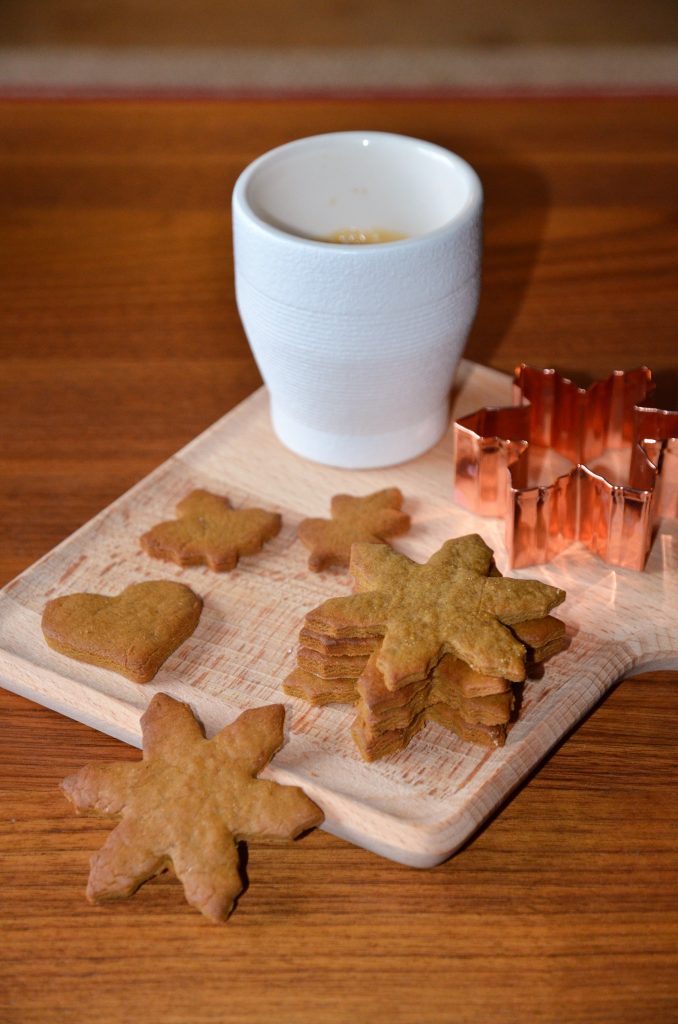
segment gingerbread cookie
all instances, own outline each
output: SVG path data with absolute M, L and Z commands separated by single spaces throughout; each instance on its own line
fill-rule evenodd
M 141 547 L 152 557 L 174 562 L 182 566 L 205 564 L 214 571 L 225 572 L 235 568 L 240 557 L 260 552 L 265 542 L 279 534 L 282 520 L 280 515 L 257 508 L 234 509 L 228 499 L 200 489 L 190 492 L 176 507 L 178 518 L 158 524 L 140 538 Z
M 59 597 L 48 602 L 42 614 L 42 630 L 49 647 L 66 656 L 114 671 L 137 683 L 145 683 L 152 679 L 166 659 L 192 634 L 199 621 L 203 602 L 189 587 L 177 582 L 162 580 L 131 584 L 119 594 L 111 597 L 93 593 L 78 593 Z
M 331 500 L 331 519 L 311 518 L 303 520 L 299 526 L 298 535 L 303 544 L 310 550 L 308 566 L 312 571 L 319 571 L 332 565 L 347 567 L 349 564 L 351 545 L 359 542 L 378 543 L 407 532 L 410 526 L 410 517 L 400 511 L 404 498 L 398 488 L 388 488 L 363 497 L 355 497 L 343 494 L 335 495 Z
M 551 588 L 519 587 L 514 608 L 509 613 L 497 597 L 497 584 L 508 583 L 509 596 L 517 591 L 498 573 L 489 548 L 476 536 L 451 541 L 426 564 L 435 568 L 433 581 L 425 577 L 419 600 L 417 569 L 427 569 L 382 548 L 372 549 L 390 564 L 378 579 L 380 591 L 372 591 L 369 552 L 355 548 L 351 568 L 359 592 L 348 598 L 331 599 L 307 614 L 299 639 L 297 666 L 285 679 L 284 691 L 318 706 L 337 701 L 357 704 L 357 713 L 351 733 L 362 756 L 369 761 L 401 750 L 428 721 L 437 722 L 467 741 L 493 747 L 503 745 L 515 706 L 514 681 L 498 671 L 483 628 L 488 620 L 493 631 L 497 625 L 508 632 L 512 660 L 499 652 L 500 665 L 511 667 L 513 677 L 536 671 L 538 664 L 567 645 L 564 625 L 548 614 L 507 624 L 507 620 L 559 603 L 564 594 Z M 474 638 L 473 615 L 467 628 L 465 617 L 445 616 L 449 591 L 465 580 L 471 594 L 478 579 L 486 580 L 493 601 L 488 610 L 482 586 L 477 604 L 477 639 L 486 650 L 475 657 L 473 666 L 457 655 L 447 630 L 461 624 L 464 637 Z M 419 654 L 419 668 L 389 687 L 380 663 L 389 622 L 400 623 L 395 611 L 409 608 L 411 631 L 400 641 Z M 387 600 L 389 592 L 396 598 L 410 590 L 409 601 L 395 607 Z M 436 649 L 417 644 L 435 629 Z M 426 597 L 430 585 L 432 600 Z
M 182 883 L 187 901 L 213 921 L 226 920 L 242 888 L 237 843 L 249 839 L 290 839 L 323 821 L 322 811 L 298 788 L 255 778 L 284 742 L 284 706 L 272 705 L 248 710 L 208 741 L 191 708 L 161 692 L 154 697 L 142 719 L 143 761 L 86 765 L 62 783 L 62 789 L 77 811 L 119 816 L 121 820 L 100 851 L 92 857 L 86 897 L 92 902 L 128 897 L 146 881 L 171 866 Z
M 445 653 L 452 653 L 478 672 L 521 682 L 525 677 L 525 648 L 507 627 L 544 616 L 565 599 L 564 591 L 535 580 L 507 579 L 498 575 L 488 575 L 494 567 L 492 551 L 477 534 L 447 541 L 423 566 L 383 545 L 356 544 L 352 547 L 351 570 L 358 594 L 329 599 L 306 617 L 306 625 L 331 637 L 377 635 L 383 637 L 377 661 L 388 689 L 392 690 L 413 680 L 424 678 Z
M 388 690 L 376 665 L 377 640 L 372 656 L 361 672 L 357 665 L 353 675 L 340 678 L 333 674 L 326 678 L 300 667 L 300 648 L 297 668 L 290 673 L 283 684 L 285 692 L 315 705 L 324 705 L 332 702 L 357 704 L 357 715 L 351 731 L 362 757 L 371 761 L 403 749 L 414 735 L 429 721 L 437 722 L 467 741 L 488 746 L 502 746 L 515 708 L 514 686 L 511 682 L 502 678 L 478 674 L 454 656 L 445 655 L 427 677 L 393 691 Z M 564 624 L 551 616 L 517 625 L 512 630 L 526 648 L 526 665 L 530 668 L 563 648 L 566 644 Z M 310 631 L 303 629 L 299 637 L 308 637 Z

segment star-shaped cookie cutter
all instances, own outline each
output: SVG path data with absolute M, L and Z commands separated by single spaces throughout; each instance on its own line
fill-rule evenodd
M 678 413 L 643 406 L 654 386 L 651 371 L 645 366 L 627 372 L 619 370 L 583 389 L 552 369 L 540 369 L 521 364 L 515 371 L 513 386 L 514 406 L 499 408 L 485 407 L 455 421 L 456 463 L 455 500 L 479 516 L 505 516 L 507 551 L 510 565 L 516 568 L 547 562 L 578 540 L 609 564 L 640 570 L 644 568 L 659 517 L 678 517 Z M 544 471 L 550 463 L 551 473 L 545 484 Z M 564 459 L 572 466 L 563 471 Z

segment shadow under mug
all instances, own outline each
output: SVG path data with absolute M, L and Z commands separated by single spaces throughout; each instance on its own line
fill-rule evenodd
M 475 171 L 460 157 L 432 143 L 388 133 L 355 131 L 312 136 L 278 147 L 255 160 L 241 174 L 232 193 L 236 299 L 246 335 L 270 396 L 272 424 L 280 440 L 297 454 L 328 465 L 356 469 L 390 465 L 415 457 L 435 444 L 447 430 L 450 387 L 478 306 L 482 243 L 482 188 Z M 393 240 L 363 244 L 337 244 L 332 237 L 345 230 L 380 233 Z

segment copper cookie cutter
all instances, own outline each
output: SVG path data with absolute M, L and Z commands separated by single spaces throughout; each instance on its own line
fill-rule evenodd
M 613 372 L 609 377 L 583 389 L 551 369 L 539 369 L 522 364 L 515 371 L 513 386 L 514 406 L 482 409 L 455 421 L 456 459 L 455 500 L 480 516 L 505 516 L 507 553 L 512 568 L 547 562 L 578 540 L 608 563 L 638 570 L 644 568 L 659 517 L 678 517 L 678 413 L 642 406 L 654 386 L 649 368 Z

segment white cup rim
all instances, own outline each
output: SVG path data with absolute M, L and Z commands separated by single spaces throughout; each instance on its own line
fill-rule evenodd
M 383 252 L 385 247 L 413 248 L 451 234 L 463 227 L 476 213 L 483 200 L 483 188 L 479 177 L 471 165 L 457 154 L 435 143 L 412 136 L 374 130 L 350 130 L 338 132 L 323 133 L 299 138 L 269 150 L 253 160 L 241 173 L 235 183 L 232 196 L 233 208 L 273 238 L 307 248 L 326 252 L 331 248 L 335 257 L 350 259 L 363 259 L 377 248 Z M 403 145 L 414 145 L 445 159 L 453 168 L 465 178 L 469 189 L 469 197 L 460 210 L 446 222 L 430 231 L 400 239 L 356 245 L 338 245 L 319 239 L 314 239 L 299 235 L 274 225 L 256 213 L 247 196 L 247 189 L 255 175 L 266 165 L 282 156 L 287 152 L 316 145 L 330 139 L 351 141 L 362 140 L 394 140 Z

